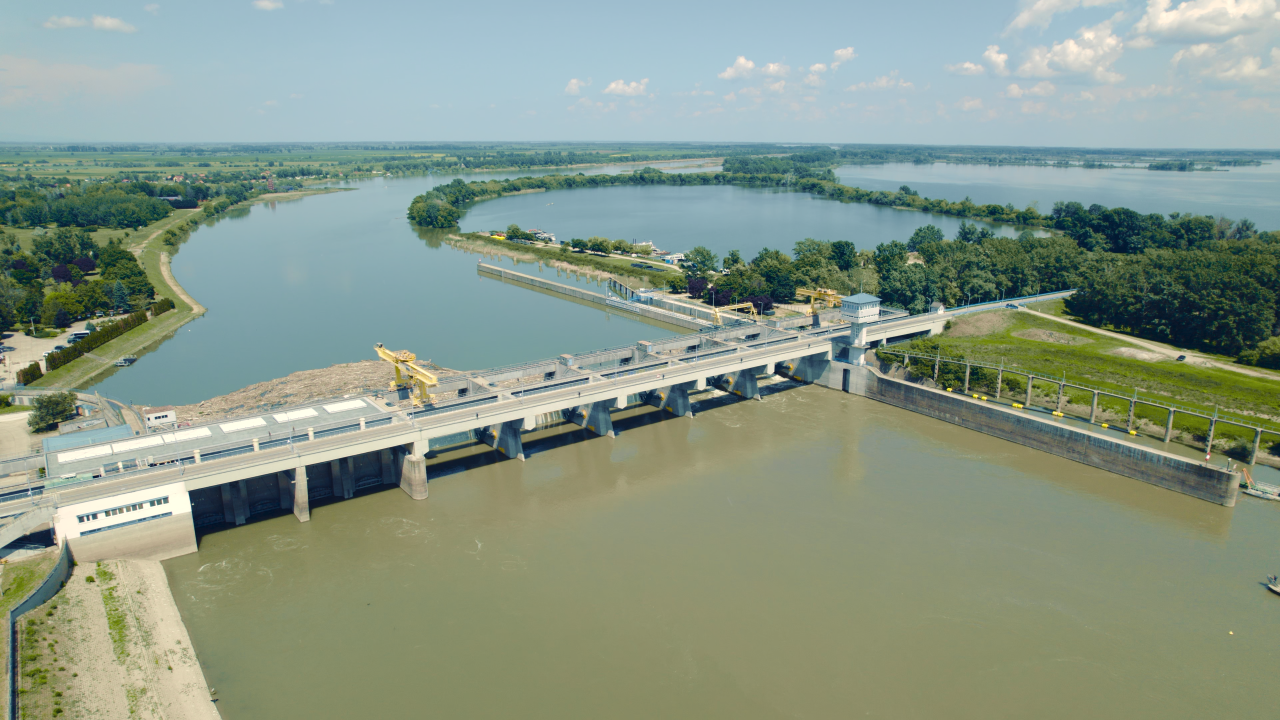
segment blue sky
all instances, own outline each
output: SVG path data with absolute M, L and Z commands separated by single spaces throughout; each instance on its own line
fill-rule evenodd
M 661 140 L 1055 145 L 1149 147 L 1277 147 L 1280 140 L 1280 7 L 1277 0 L 994 0 L 990 2 L 814 2 L 802 4 L 728 2 L 575 3 L 571 2 L 411 3 L 341 0 L 222 0 L 215 2 L 8 1 L 0 9 L 0 141 Z

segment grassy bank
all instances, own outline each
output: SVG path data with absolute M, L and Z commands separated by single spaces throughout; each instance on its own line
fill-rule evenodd
M 1060 377 L 1131 397 L 1136 390 L 1140 398 L 1175 404 L 1213 416 L 1216 408 L 1241 416 L 1258 418 L 1263 425 L 1280 426 L 1280 387 L 1272 380 L 1165 358 L 1132 343 L 1026 313 L 1001 309 L 958 317 L 941 336 L 920 343 L 918 347 L 936 339 L 944 355 L 995 364 L 1048 377 Z M 1174 427 L 1188 442 L 1207 435 L 1208 421 L 1179 414 Z M 1162 431 L 1167 417 L 1165 411 L 1139 405 L 1135 416 L 1149 432 Z M 1220 424 L 1214 434 L 1227 445 L 1253 439 L 1251 431 Z M 1103 397 L 1099 405 L 1109 418 L 1127 418 L 1128 402 Z M 1086 412 L 1092 397 L 1090 392 L 1067 389 L 1069 403 Z M 1022 378 L 1006 376 L 1004 394 L 1026 392 Z M 1056 398 L 1056 384 L 1038 382 L 1033 390 L 1040 398 Z M 994 392 L 994 372 L 974 377 L 974 384 L 987 383 Z
M 0 632 L 0 639 L 4 643 L 0 650 L 0 658 L 7 668 L 9 643 L 8 612 L 41 585 L 58 560 L 58 552 L 49 552 L 31 558 L 7 563 L 0 572 L 0 617 L 4 618 L 3 628 Z M 7 708 L 10 695 L 7 670 L 0 681 L 0 685 L 3 689 L 3 700 L 0 705 Z

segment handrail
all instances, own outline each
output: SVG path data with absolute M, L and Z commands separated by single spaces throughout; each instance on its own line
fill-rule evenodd
M 1207 419 L 1271 433 L 1280 434 L 1280 428 L 1268 424 L 1250 420 L 1238 415 L 1217 411 L 1215 415 L 1209 415 L 1206 411 L 1198 410 L 1170 402 L 1152 400 L 1141 397 L 1136 388 L 1133 396 L 1123 395 L 1115 391 L 1075 381 L 1060 380 L 1051 375 L 1043 375 L 1023 369 L 1016 365 L 995 365 L 958 358 L 882 348 L 876 348 L 877 352 L 883 351 L 887 354 L 897 354 L 905 356 L 913 356 L 931 360 L 1000 370 L 1095 392 L 1124 400 L 1128 400 L 1152 406 L 1164 408 Z

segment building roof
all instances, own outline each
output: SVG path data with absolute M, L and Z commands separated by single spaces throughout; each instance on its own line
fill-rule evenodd
M 859 304 L 876 303 L 880 302 L 880 298 L 866 293 L 859 293 L 854 295 L 846 297 L 842 300 L 842 304 Z
M 145 410 L 145 415 L 150 415 L 174 410 L 174 406 L 170 405 L 168 406 L 152 407 Z

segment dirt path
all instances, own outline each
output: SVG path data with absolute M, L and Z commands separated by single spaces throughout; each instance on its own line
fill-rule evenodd
M 39 716 L 57 700 L 70 717 L 130 720 L 134 718 L 218 720 L 219 716 L 185 628 L 171 596 L 164 570 L 158 562 L 111 561 L 77 566 L 65 587 L 50 603 L 27 616 L 46 623 L 48 638 L 57 641 L 57 664 L 61 668 L 51 686 L 32 687 L 22 702 Z
M 1045 319 L 1123 341 L 1149 350 L 1165 357 L 1176 358 L 1182 354 L 1197 364 L 1270 380 L 1278 379 L 1276 375 L 1217 360 L 1192 351 L 1182 350 L 1158 343 L 1142 340 L 1129 335 L 1105 330 L 1093 326 L 1024 308 L 1019 311 L 1029 313 Z
M 160 270 L 166 282 L 184 302 L 191 306 L 193 315 L 201 315 L 206 312 L 206 308 L 194 300 L 176 280 L 172 273 L 170 256 L 166 252 L 162 252 L 160 256 Z

